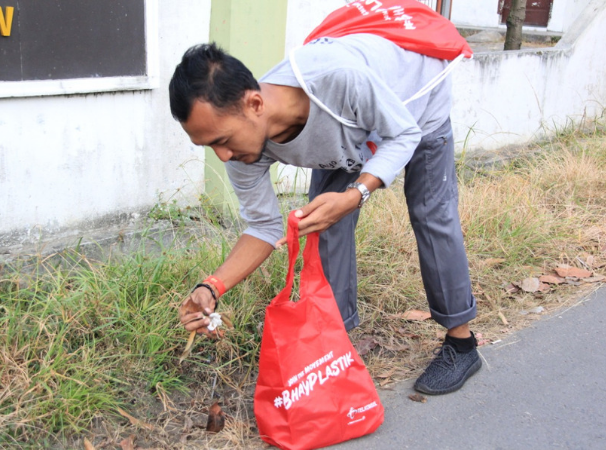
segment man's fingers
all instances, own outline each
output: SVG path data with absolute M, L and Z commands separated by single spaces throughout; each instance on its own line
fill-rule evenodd
M 185 314 L 180 317 L 180 321 L 181 321 L 183 325 L 187 325 L 193 322 L 205 322 L 207 323 L 202 325 L 205 326 L 209 324 L 210 320 L 205 315 L 200 312 L 193 312 L 195 313 Z
M 207 319 L 203 319 L 199 320 L 194 320 L 184 324 L 184 328 L 188 331 L 192 331 L 208 327 L 209 323 L 211 322 Z

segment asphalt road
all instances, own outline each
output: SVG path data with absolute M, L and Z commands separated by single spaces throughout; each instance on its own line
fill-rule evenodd
M 408 400 L 408 395 L 414 393 L 412 386 L 414 380 L 401 383 L 394 390 L 380 392 L 385 409 L 385 422 L 374 434 L 331 447 L 335 450 L 374 449 L 454 449 L 503 450 L 528 449 L 606 449 L 606 288 L 604 287 L 575 306 L 539 320 L 529 328 L 517 332 L 498 344 L 482 347 L 483 367 L 462 389 L 449 395 L 434 397 L 428 396 L 426 404 Z

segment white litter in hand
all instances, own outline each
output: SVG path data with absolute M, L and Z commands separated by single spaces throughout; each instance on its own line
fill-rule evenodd
M 218 313 L 211 313 L 209 316 L 210 320 L 210 324 L 207 327 L 209 331 L 213 331 L 224 323 L 222 322 L 221 318 L 221 315 Z

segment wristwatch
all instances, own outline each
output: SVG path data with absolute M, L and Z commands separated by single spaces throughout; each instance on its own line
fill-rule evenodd
M 360 201 L 357 208 L 361 208 L 366 202 L 369 198 L 370 196 L 370 192 L 364 184 L 357 182 L 353 182 L 353 183 L 348 184 L 346 189 L 356 189 L 360 192 L 362 196 Z

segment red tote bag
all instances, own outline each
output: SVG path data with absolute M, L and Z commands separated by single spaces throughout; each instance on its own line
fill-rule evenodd
M 323 37 L 331 37 L 335 38 L 358 33 L 368 33 L 378 35 L 392 41 L 398 46 L 411 51 L 440 59 L 453 60 L 460 55 L 470 58 L 473 53 L 467 42 L 459 33 L 455 26 L 450 21 L 417 0 L 363 0 L 350 3 L 332 12 L 306 39 L 304 43 Z
M 318 249 L 319 236 L 317 232 L 308 235 L 303 255 L 303 267 L 300 280 L 300 298 L 296 303 L 290 300 L 293 285 L 295 261 L 299 252 L 298 220 L 292 211 L 289 216 L 287 237 L 289 256 L 289 266 L 285 288 L 267 306 L 260 355 L 258 380 L 254 396 L 254 410 L 261 438 L 265 441 L 282 449 L 299 450 L 324 447 L 374 432 L 383 422 L 384 410 L 370 375 L 348 337 L 331 288 L 324 275 Z

